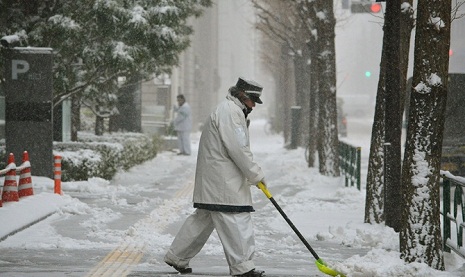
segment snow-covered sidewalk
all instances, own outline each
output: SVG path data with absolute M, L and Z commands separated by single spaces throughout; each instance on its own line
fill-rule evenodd
M 42 177 L 33 176 L 35 189 L 41 188 L 52 187 L 51 192 L 45 192 L 25 197 L 21 197 L 19 201 L 3 202 L 3 207 L 0 208 L 0 218 L 2 223 L 0 229 L 0 241 L 44 219 L 59 210 L 62 206 L 67 204 L 68 202 L 65 197 L 53 193 L 53 180 Z
M 296 226 L 321 257 L 335 269 L 350 276 L 465 276 L 464 260 L 453 253 L 445 253 L 446 272 L 436 271 L 423 264 L 417 263 L 406 264 L 400 259 L 398 234 L 384 225 L 363 224 L 365 196 L 365 180 L 362 179 L 362 191 L 344 186 L 344 179 L 321 176 L 316 168 L 308 168 L 304 158 L 304 149 L 286 150 L 280 135 L 265 136 L 263 132 L 264 121 L 251 121 L 251 141 L 254 157 L 264 169 L 270 192 Z M 167 178 L 174 178 L 176 183 L 181 183 L 175 200 L 165 199 L 152 207 L 135 207 L 153 209 L 149 217 L 136 223 L 126 232 L 123 241 L 136 241 L 144 246 L 144 257 L 134 270 L 149 274 L 168 270 L 162 259 L 181 223 L 193 209 L 191 203 L 191 180 L 194 171 L 196 152 L 191 156 L 177 156 L 172 152 L 160 152 L 155 159 L 125 172 L 120 172 L 115 181 L 93 180 L 63 183 L 64 196 L 53 195 L 53 180 L 40 177 L 32 177 L 37 194 L 13 203 L 5 203 L 0 210 L 0 238 L 22 229 L 56 211 L 72 216 L 73 212 L 88 213 L 93 218 L 108 218 L 108 211 L 89 209 L 86 204 L 70 196 L 68 192 L 77 191 L 91 194 L 96 191 L 122 191 L 127 187 L 116 183 L 128 180 L 148 185 L 147 179 L 154 183 Z M 284 276 L 284 269 L 287 273 L 303 276 L 311 270 L 315 270 L 314 259 L 273 206 L 260 190 L 254 188 L 253 195 L 256 211 L 253 215 L 256 232 L 256 263 L 271 275 Z M 224 259 L 223 251 L 217 235 L 213 235 L 201 253 L 193 259 L 193 264 L 215 272 L 215 261 Z M 15 235 L 0 242 L 0 249 L 27 244 L 14 240 Z M 39 234 L 33 240 L 44 242 L 32 244 L 31 248 L 47 247 L 47 235 Z M 177 176 L 164 176 L 173 174 L 172 168 L 182 161 L 188 166 Z M 127 206 L 127 201 L 114 193 L 114 201 Z M 363 147 L 368 147 L 366 140 L 354 138 Z M 197 133 L 193 138 L 193 149 L 197 149 L 198 137 Z M 115 234 L 109 230 L 107 235 L 110 242 Z M 224 260 L 217 272 L 224 272 L 225 265 Z M 77 250 L 88 244 L 79 244 L 75 240 Z M 99 230 L 98 236 L 105 236 L 105 230 Z M 68 242 L 67 247 L 72 248 L 73 244 Z

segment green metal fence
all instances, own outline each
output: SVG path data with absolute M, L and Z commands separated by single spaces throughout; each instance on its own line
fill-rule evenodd
M 345 176 L 345 186 L 355 186 L 355 184 L 360 191 L 361 189 L 361 147 L 357 147 L 341 141 L 339 141 L 339 153 L 341 174 Z
M 441 213 L 443 217 L 443 250 L 449 253 L 451 249 L 465 259 L 465 250 L 463 246 L 464 233 L 463 230 L 465 226 L 465 196 L 464 192 L 465 184 L 465 178 L 455 176 L 447 171 L 441 171 L 441 175 L 443 182 L 443 186 L 442 209 Z M 453 213 L 450 212 L 453 207 Z M 453 199 L 450 198 L 453 194 Z M 454 229 L 451 228 L 453 225 Z

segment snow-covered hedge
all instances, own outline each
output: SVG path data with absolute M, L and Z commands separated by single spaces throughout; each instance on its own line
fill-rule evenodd
M 86 180 L 92 177 L 100 177 L 108 180 L 112 179 L 118 170 L 127 170 L 133 166 L 144 162 L 156 156 L 159 146 L 157 140 L 140 133 L 118 133 L 106 134 L 102 136 L 96 136 L 90 133 L 79 132 L 78 137 L 79 142 L 54 142 L 54 155 L 62 155 L 62 180 L 67 181 Z

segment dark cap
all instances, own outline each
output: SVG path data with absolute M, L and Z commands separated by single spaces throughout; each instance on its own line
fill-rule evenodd
M 239 77 L 238 82 L 237 80 L 236 86 L 239 90 L 244 91 L 251 100 L 257 103 L 262 104 L 264 104 L 263 103 L 260 98 L 263 88 L 260 84 L 256 83 L 255 81 L 247 80 L 241 77 Z

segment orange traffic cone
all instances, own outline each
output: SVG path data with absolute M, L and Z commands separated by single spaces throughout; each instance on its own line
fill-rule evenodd
M 21 197 L 33 195 L 33 188 L 31 174 L 31 165 L 29 159 L 28 152 L 24 150 L 23 155 L 23 156 L 20 173 L 20 177 L 18 185 L 18 191 L 19 197 Z
M 10 169 L 6 174 L 3 188 L 2 199 L 4 202 L 13 201 L 19 201 L 18 189 L 17 185 L 16 176 L 16 167 L 13 153 L 10 153 L 8 158 L 8 162 L 7 169 L 9 168 Z

